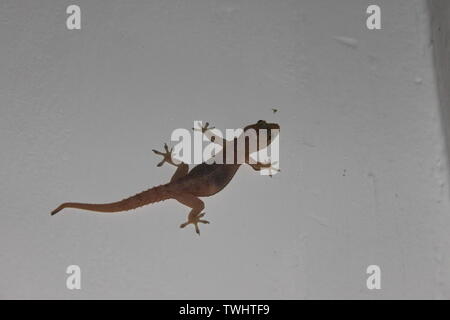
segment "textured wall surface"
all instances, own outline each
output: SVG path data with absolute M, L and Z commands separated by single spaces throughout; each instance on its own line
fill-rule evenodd
M 426 1 L 378 0 L 382 13 L 382 30 L 368 30 L 365 25 L 367 1 L 356 0 L 138 1 L 77 1 L 82 11 L 82 30 L 66 30 L 66 8 L 72 1 L 40 0 L 4 0 L 0 1 L 0 298 L 9 298 L 355 298 L 450 298 L 450 218 L 445 151 L 434 71 Z M 236 128 L 261 119 L 281 123 L 280 160 L 281 173 L 270 179 L 244 167 L 221 193 L 205 200 L 207 217 L 212 223 L 203 227 L 199 238 L 191 228 L 179 229 L 189 209 L 172 200 L 139 209 L 132 213 L 106 215 L 70 210 L 51 218 L 48 213 L 63 201 L 104 202 L 118 200 L 168 180 L 174 169 L 170 167 L 157 168 L 153 148 L 159 149 L 175 128 L 191 128 L 194 120 L 205 120 L 220 128 Z M 82 268 L 82 290 L 67 291 L 65 268 L 72 263 Z M 366 289 L 366 267 L 372 263 L 382 267 L 382 290 Z

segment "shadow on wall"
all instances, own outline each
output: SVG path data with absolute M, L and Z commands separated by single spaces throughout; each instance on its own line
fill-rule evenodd
M 428 6 L 430 11 L 431 33 L 431 39 L 433 47 L 434 61 L 438 92 L 440 104 L 442 124 L 445 132 L 447 154 L 447 158 L 450 159 L 450 58 L 450 0 L 428 0 Z

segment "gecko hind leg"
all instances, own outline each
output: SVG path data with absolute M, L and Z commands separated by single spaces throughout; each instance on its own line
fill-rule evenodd
M 204 218 L 205 212 L 201 212 L 204 208 L 204 202 L 197 197 L 187 194 L 183 194 L 185 195 L 180 195 L 175 197 L 176 200 L 192 209 L 188 215 L 188 220 L 184 223 L 180 225 L 180 228 L 183 228 L 190 224 L 194 224 L 196 233 L 200 235 L 200 231 L 198 225 L 200 223 L 209 224 L 209 221 L 200 218 Z

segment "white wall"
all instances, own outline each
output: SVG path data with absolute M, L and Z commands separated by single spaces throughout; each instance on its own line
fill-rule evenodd
M 78 1 L 82 10 L 82 31 L 65 30 L 65 6 L 59 1 L 7 1 L 0 3 L 0 182 L 0 298 L 368 298 L 450 298 L 450 229 L 445 144 L 442 132 L 426 1 L 376 0 L 382 10 L 382 30 L 366 30 L 366 8 L 372 1 L 351 0 L 207 1 Z M 205 120 L 220 128 L 236 128 L 261 119 L 281 123 L 281 173 L 270 180 L 244 167 L 223 192 L 205 200 L 209 225 L 203 226 L 200 238 L 190 229 L 178 229 L 189 209 L 171 201 L 139 209 L 134 213 L 108 216 L 69 210 L 52 218 L 47 214 L 63 201 L 105 202 L 117 200 L 168 180 L 173 171 L 171 167 L 156 168 L 157 159 L 150 150 L 162 146 L 174 128 L 191 128 L 193 120 Z M 65 267 L 77 263 L 82 269 L 82 291 L 70 291 L 65 288 Z M 365 270 L 372 263 L 382 267 L 382 290 L 367 291 Z M 280 109 L 272 115 L 271 107 Z

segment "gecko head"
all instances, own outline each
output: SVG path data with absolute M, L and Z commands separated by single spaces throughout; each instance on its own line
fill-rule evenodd
M 279 130 L 280 128 L 280 126 L 278 124 L 274 123 L 269 123 L 264 120 L 258 120 L 255 124 L 251 124 L 245 127 L 244 130 L 245 131 L 251 129 L 253 129 L 257 131 L 260 130 L 267 130 L 274 129 Z
M 279 124 L 273 123 L 269 123 L 264 120 L 258 120 L 255 124 L 251 124 L 249 125 L 244 128 L 244 132 L 251 129 L 255 130 L 255 131 L 258 137 L 259 136 L 260 130 L 267 130 L 267 145 L 271 143 L 274 138 L 278 135 L 280 128 Z M 272 132 L 272 130 L 277 130 L 274 132 Z M 272 134 L 275 133 L 275 136 Z

